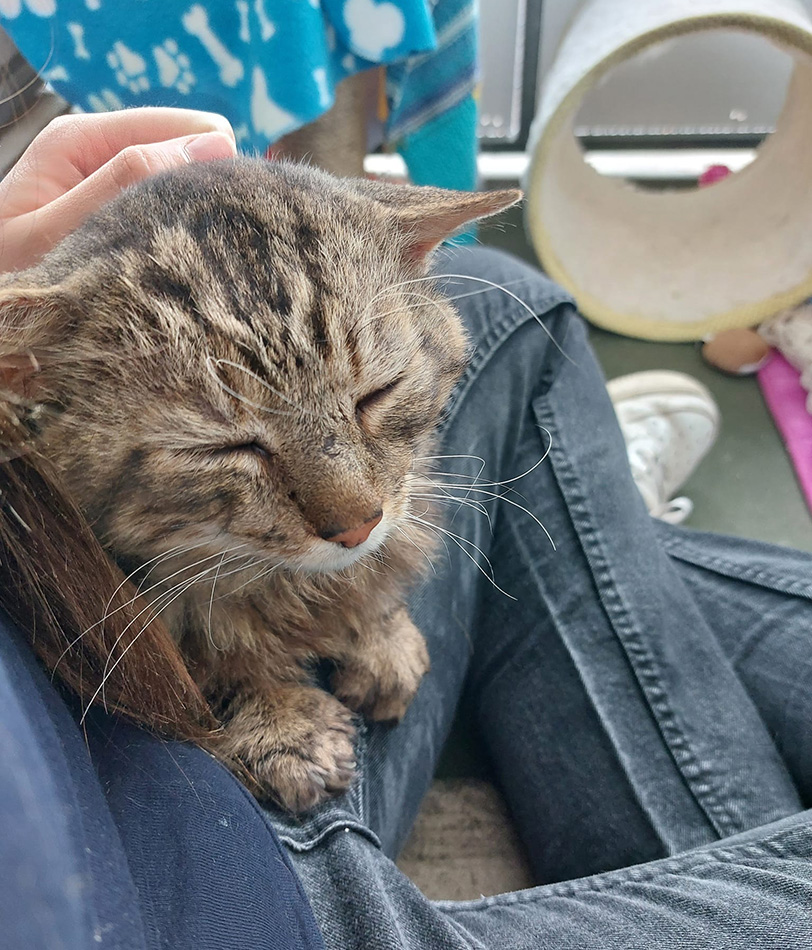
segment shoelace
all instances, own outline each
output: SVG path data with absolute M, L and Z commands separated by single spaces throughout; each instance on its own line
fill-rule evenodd
M 652 516 L 670 524 L 680 524 L 688 518 L 693 510 L 693 504 L 691 500 L 684 496 L 680 496 L 662 504 L 650 512 Z
M 651 516 L 670 524 L 680 524 L 688 518 L 693 510 L 693 503 L 688 497 L 680 496 L 669 500 L 664 498 L 665 492 L 661 480 L 662 464 L 656 452 L 651 445 L 642 444 L 635 440 L 628 444 L 628 458 L 633 477 L 636 483 L 642 482 L 651 486 L 656 497 L 664 499 L 649 508 Z

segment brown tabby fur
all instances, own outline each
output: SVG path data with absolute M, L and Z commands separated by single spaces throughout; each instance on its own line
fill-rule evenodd
M 53 462 L 99 538 L 166 621 L 194 678 L 224 729 L 223 754 L 250 771 L 257 793 L 297 812 L 347 787 L 354 775 L 353 712 L 386 721 L 402 717 L 430 664 L 423 639 L 405 611 L 404 596 L 430 547 L 430 536 L 409 514 L 423 515 L 423 505 L 411 501 L 437 420 L 466 359 L 466 339 L 450 303 L 421 277 L 429 250 L 464 221 L 500 210 L 517 199 L 516 192 L 473 195 L 340 180 L 301 166 L 242 159 L 189 167 L 143 183 L 123 194 L 34 268 L 4 280 L 1 290 L 0 367 L 5 384 L 32 407 L 26 422 L 38 450 Z M 328 539 L 383 513 L 383 520 L 362 545 L 349 549 Z M 316 659 L 333 661 L 332 694 L 316 687 L 311 670 Z

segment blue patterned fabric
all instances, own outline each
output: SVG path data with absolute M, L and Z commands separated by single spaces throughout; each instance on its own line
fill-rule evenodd
M 388 136 L 405 160 L 414 184 L 471 190 L 477 185 L 477 110 L 474 91 L 478 78 L 478 23 L 476 5 L 469 0 L 440 0 L 434 7 L 434 22 L 437 42 L 435 51 L 390 66 L 387 71 L 387 94 L 390 105 Z M 477 228 L 472 227 L 457 239 L 456 243 L 472 240 Z
M 0 21 L 26 57 L 67 100 L 87 110 L 101 111 L 139 105 L 170 105 L 217 111 L 230 118 L 242 149 L 262 152 L 280 136 L 318 117 L 333 104 L 336 84 L 348 75 L 381 64 L 392 64 L 386 81 L 389 104 L 388 141 L 399 140 L 470 96 L 476 79 L 476 21 L 474 0 L 191 0 L 0 0 Z M 461 133 L 470 137 L 467 149 L 473 154 L 475 128 L 468 127 Z

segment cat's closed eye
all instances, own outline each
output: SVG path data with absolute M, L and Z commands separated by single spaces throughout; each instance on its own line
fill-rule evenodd
M 267 461 L 272 458 L 273 453 L 257 441 L 252 441 L 248 442 L 232 444 L 216 447 L 213 451 L 215 455 L 223 455 L 241 453 L 247 453 L 255 455 L 261 459 Z
M 355 410 L 356 418 L 360 423 L 365 412 L 384 400 L 389 395 L 399 386 L 402 381 L 403 377 L 399 377 L 390 383 L 368 394 L 360 399 L 356 404 Z

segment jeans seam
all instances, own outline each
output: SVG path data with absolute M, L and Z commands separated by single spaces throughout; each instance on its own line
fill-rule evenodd
M 486 911 L 493 907 L 532 903 L 550 898 L 573 897 L 583 893 L 603 893 L 629 883 L 647 883 L 665 877 L 714 864 L 731 863 L 742 857 L 760 858 L 770 854 L 780 859 L 786 857 L 786 849 L 781 846 L 783 840 L 797 833 L 796 828 L 781 831 L 755 844 L 744 844 L 694 852 L 658 861 L 653 865 L 640 865 L 573 881 L 561 882 L 527 890 L 491 896 L 474 901 L 436 901 L 435 906 L 447 913 L 462 913 Z
M 366 813 L 367 798 L 365 794 L 368 728 L 362 720 L 358 726 L 358 742 L 356 743 L 357 779 L 346 794 L 350 806 L 329 816 L 325 815 L 319 817 L 316 821 L 303 823 L 299 830 L 300 834 L 278 827 L 275 830 L 281 841 L 293 851 L 301 852 L 309 850 L 314 847 L 330 834 L 345 829 L 351 829 L 361 833 L 380 848 L 381 843 L 378 837 L 368 826 L 368 817 Z
M 791 580 L 764 569 L 743 567 L 719 556 L 705 556 L 692 545 L 669 538 L 662 538 L 663 547 L 671 556 L 706 569 L 717 571 L 738 580 L 746 581 L 773 589 L 782 593 L 812 599 L 812 585 L 807 581 L 796 578 Z
M 553 443 L 549 449 L 556 474 L 570 510 L 570 516 L 589 564 L 606 613 L 612 624 L 670 753 L 688 787 L 714 828 L 722 838 L 743 830 L 725 804 L 723 794 L 713 787 L 714 774 L 711 769 L 702 766 L 668 701 L 656 660 L 646 647 L 645 642 L 613 580 L 612 572 L 608 564 L 599 532 L 594 524 L 577 477 L 563 453 Z M 537 408 L 555 430 L 555 423 L 542 408 L 543 397 L 535 401 Z
M 368 732 L 366 724 L 362 721 L 358 724 L 358 745 L 357 768 L 359 777 L 356 784 L 357 788 L 357 794 L 356 803 L 358 815 L 361 822 L 367 824 L 366 805 L 366 797 L 365 792 L 367 777 L 367 771 L 366 767 L 368 746 Z
M 358 833 L 369 840 L 380 850 L 382 846 L 380 840 L 376 834 L 363 823 L 350 817 L 336 817 L 314 833 L 300 840 L 277 827 L 275 831 L 280 841 L 290 850 L 297 853 L 309 852 L 328 837 L 338 832 L 345 831 L 353 831 Z
M 518 548 L 522 550 L 526 559 L 531 558 L 531 553 L 520 533 L 515 529 L 515 525 L 511 525 L 511 530 L 514 532 L 515 542 Z M 640 797 L 634 783 L 627 774 L 628 787 L 630 791 L 636 798 L 642 810 L 645 811 L 645 803 Z M 516 656 L 511 658 L 505 666 L 503 672 L 510 670 L 515 665 L 524 660 L 525 656 L 524 652 L 517 652 Z M 584 686 L 584 689 L 595 712 L 599 715 L 588 689 L 582 678 L 580 669 L 578 669 L 578 674 Z M 623 758 L 613 745 L 612 752 L 619 766 L 623 766 Z M 594 576 L 594 580 L 596 589 L 601 590 L 601 580 L 598 576 Z M 651 701 L 644 688 L 642 691 L 644 696 L 650 705 Z M 638 671 L 634 664 L 629 662 L 637 674 Z M 607 615 L 612 619 L 609 611 L 606 611 Z M 680 774 L 682 774 L 682 768 L 680 768 Z M 552 623 L 556 623 L 555 618 Z M 656 826 L 653 830 L 657 831 Z M 622 644 L 622 638 L 619 638 Z

